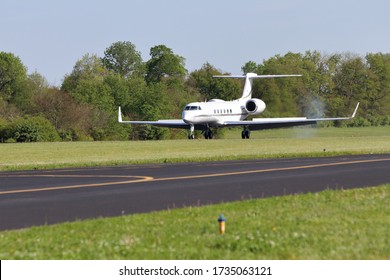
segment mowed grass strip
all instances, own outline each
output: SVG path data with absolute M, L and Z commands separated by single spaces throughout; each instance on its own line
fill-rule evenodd
M 268 198 L 200 207 L 194 207 L 110 218 L 105 218 L 24 229 L 20 230 L 0 232 L 0 259 L 7 259 L 365 259 L 390 259 L 390 185 L 377 187 L 348 190 L 329 190 L 318 193 Z M 227 219 L 225 236 L 219 234 L 217 221 L 219 214 L 224 214 Z
M 240 139 L 240 130 L 226 130 L 225 135 L 226 139 L 204 140 L 206 139 L 192 140 L 136 141 L 110 142 L 72 142 L 5 144 L 0 144 L 0 170 L 15 170 L 89 166 L 150 163 L 201 161 L 264 158 L 344 155 L 349 154 L 385 153 L 390 152 L 390 127 L 371 127 L 367 128 L 306 128 L 284 129 L 253 132 L 249 141 Z

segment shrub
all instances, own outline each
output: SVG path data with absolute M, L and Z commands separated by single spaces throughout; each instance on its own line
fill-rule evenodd
M 40 139 L 37 127 L 34 125 L 30 123 L 24 122 L 20 122 L 22 123 L 18 123 L 15 127 L 14 136 L 17 142 L 36 142 Z
M 11 124 L 10 129 L 11 134 L 14 139 L 18 142 L 31 142 L 44 141 L 51 142 L 61 140 L 57 132 L 54 127 L 48 120 L 43 117 L 37 116 L 39 117 L 24 118 L 20 118 L 16 120 Z
M 356 117 L 347 125 L 350 127 L 367 127 L 371 126 L 371 122 L 368 120 L 362 117 L 358 117 L 360 116 Z

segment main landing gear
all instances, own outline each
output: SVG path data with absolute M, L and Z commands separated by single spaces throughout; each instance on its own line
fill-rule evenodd
M 244 128 L 244 130 L 243 130 L 241 135 L 242 137 L 242 139 L 250 139 L 250 130 L 248 128 Z
M 213 137 L 213 131 L 212 133 L 211 129 L 208 128 L 208 129 L 204 131 L 204 135 L 205 139 L 212 139 Z
M 250 139 L 250 135 L 251 133 L 249 129 L 250 128 L 245 127 L 241 133 L 242 139 Z M 203 132 L 204 134 L 205 139 L 213 139 L 213 135 L 214 137 L 212 130 L 209 128 L 208 128 Z M 189 140 L 195 139 L 194 132 L 194 126 L 191 126 L 190 129 L 189 136 L 188 134 L 188 139 L 191 139 Z

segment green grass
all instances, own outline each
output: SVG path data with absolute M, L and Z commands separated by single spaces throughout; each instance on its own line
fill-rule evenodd
M 0 259 L 390 259 L 390 185 L 379 187 L 349 190 L 328 190 L 320 193 L 279 197 L 215 205 L 197 208 L 188 208 L 111 218 L 106 218 L 25 229 L 21 230 L 0 232 Z M 222 212 L 227 219 L 225 235 L 219 235 L 217 218 Z
M 324 156 L 354 154 L 381 153 L 390 152 L 390 127 L 371 127 L 367 128 L 302 128 L 273 130 L 252 132 L 251 140 L 240 140 L 240 130 L 226 130 L 225 139 L 207 140 L 202 139 L 196 140 L 133 141 L 115 142 L 64 142 L 48 143 L 0 144 L 0 170 L 14 170 L 89 166 L 172 162 L 201 161 L 259 158 L 295 157 L 312 156 Z

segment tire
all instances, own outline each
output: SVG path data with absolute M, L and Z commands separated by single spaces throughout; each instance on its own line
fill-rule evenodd
M 211 130 L 206 130 L 204 133 L 205 139 L 212 139 L 213 138 L 213 134 Z

